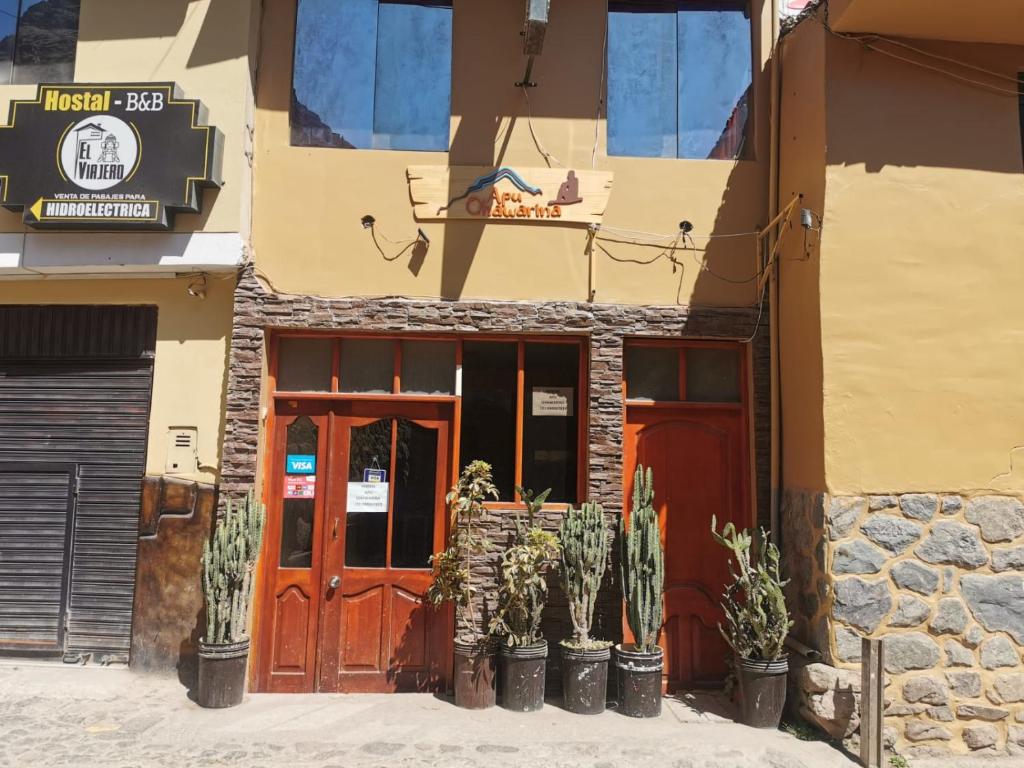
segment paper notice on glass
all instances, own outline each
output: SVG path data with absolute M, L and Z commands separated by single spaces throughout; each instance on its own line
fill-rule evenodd
M 532 416 L 540 416 L 573 417 L 573 405 L 574 387 L 533 387 L 532 392 Z
M 388 499 L 389 483 L 375 482 L 348 482 L 347 513 L 381 513 L 386 514 L 388 510 Z

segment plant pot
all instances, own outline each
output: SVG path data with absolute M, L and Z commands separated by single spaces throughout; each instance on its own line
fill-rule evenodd
M 657 647 L 653 653 L 642 653 L 636 650 L 634 644 L 620 644 L 615 647 L 615 660 L 618 695 L 618 711 L 627 716 L 641 718 L 659 717 L 661 712 L 662 671 L 664 664 L 663 648 Z
M 502 697 L 501 706 L 507 710 L 519 712 L 541 711 L 544 701 L 546 661 L 548 650 L 546 640 L 533 645 L 510 647 L 503 644 L 500 650 L 502 665 Z
M 788 664 L 788 657 L 784 656 L 774 661 L 739 659 L 737 669 L 741 700 L 741 722 L 746 725 L 757 728 L 777 729 L 780 723 L 786 699 Z
M 561 646 L 563 705 L 566 710 L 579 714 L 599 714 L 605 710 L 607 691 L 608 667 L 611 652 L 609 647 L 596 650 L 583 650 Z
M 454 691 L 455 703 L 457 707 L 469 709 L 483 709 L 493 707 L 496 702 L 496 672 L 497 660 L 494 645 L 480 642 L 468 642 L 455 639 L 454 644 Z
M 235 706 L 242 702 L 245 690 L 248 657 L 250 641 L 248 639 L 233 643 L 209 644 L 200 639 L 198 646 L 198 686 L 197 700 L 200 706 L 207 708 L 225 708 Z

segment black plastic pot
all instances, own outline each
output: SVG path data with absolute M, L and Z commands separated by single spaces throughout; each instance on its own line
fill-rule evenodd
M 608 664 L 611 655 L 610 648 L 594 650 L 582 650 L 561 646 L 563 705 L 566 710 L 579 714 L 599 714 L 605 710 L 607 692 Z
M 662 672 L 664 665 L 664 651 L 659 647 L 652 653 L 642 653 L 635 650 L 634 644 L 620 644 L 615 647 L 615 660 L 618 695 L 618 711 L 627 716 L 641 718 L 659 717 L 661 712 Z
M 197 700 L 200 706 L 207 708 L 225 708 L 235 706 L 241 703 L 244 697 L 249 647 L 250 643 L 248 639 L 235 643 L 207 644 L 201 638 L 198 645 L 198 685 Z
M 496 674 L 497 660 L 494 645 L 477 642 L 467 642 L 456 639 L 454 643 L 454 693 L 456 706 L 468 709 L 483 709 L 493 707 L 496 702 Z
M 741 722 L 746 725 L 757 728 L 777 729 L 780 723 L 786 699 L 788 664 L 788 657 L 784 656 L 776 661 L 767 661 L 740 659 L 737 668 L 741 700 Z
M 502 667 L 502 695 L 501 706 L 507 710 L 519 712 L 541 711 L 544 701 L 546 660 L 548 651 L 546 640 L 534 645 L 512 647 L 502 644 L 500 652 Z

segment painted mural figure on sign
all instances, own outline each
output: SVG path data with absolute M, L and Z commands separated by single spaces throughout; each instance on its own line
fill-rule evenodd
M 561 205 L 560 206 L 576 204 L 582 202 L 583 198 L 579 194 L 579 182 L 574 171 L 569 169 L 566 181 L 561 184 L 556 199 L 548 202 L 549 206 Z

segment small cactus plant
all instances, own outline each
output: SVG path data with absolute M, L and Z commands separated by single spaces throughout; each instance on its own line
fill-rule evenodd
M 726 628 L 719 624 L 719 630 L 737 658 L 750 660 L 775 661 L 783 656 L 785 649 L 785 641 L 793 622 L 789 617 L 783 589 L 788 582 L 781 578 L 779 550 L 762 529 L 753 535 L 746 530 L 738 531 L 732 522 L 727 522 L 719 535 L 716 529 L 716 518 L 712 516 L 711 532 L 714 539 L 733 554 L 729 566 L 732 581 L 726 587 L 721 600 L 727 623 Z
M 607 647 L 608 642 L 591 640 L 590 633 L 598 594 L 607 565 L 610 546 L 610 537 L 605 523 L 603 509 L 600 504 L 586 502 L 578 509 L 568 507 L 559 529 L 563 582 L 569 605 L 569 612 L 574 634 L 570 647 L 588 649 L 594 646 Z
M 624 519 L 620 517 L 621 577 L 627 612 L 627 620 L 634 639 L 636 650 L 642 653 L 653 653 L 656 649 L 663 619 L 664 555 L 661 539 L 658 516 L 653 504 L 653 471 L 638 465 L 635 473 L 632 505 L 628 528 Z
M 206 644 L 236 643 L 246 640 L 254 586 L 253 573 L 260 552 L 265 516 L 264 505 L 256 501 L 251 488 L 242 504 L 234 504 L 228 499 L 225 516 L 218 521 L 212 540 L 205 541 L 202 559 L 204 596 L 206 603 L 206 633 L 203 639 Z

